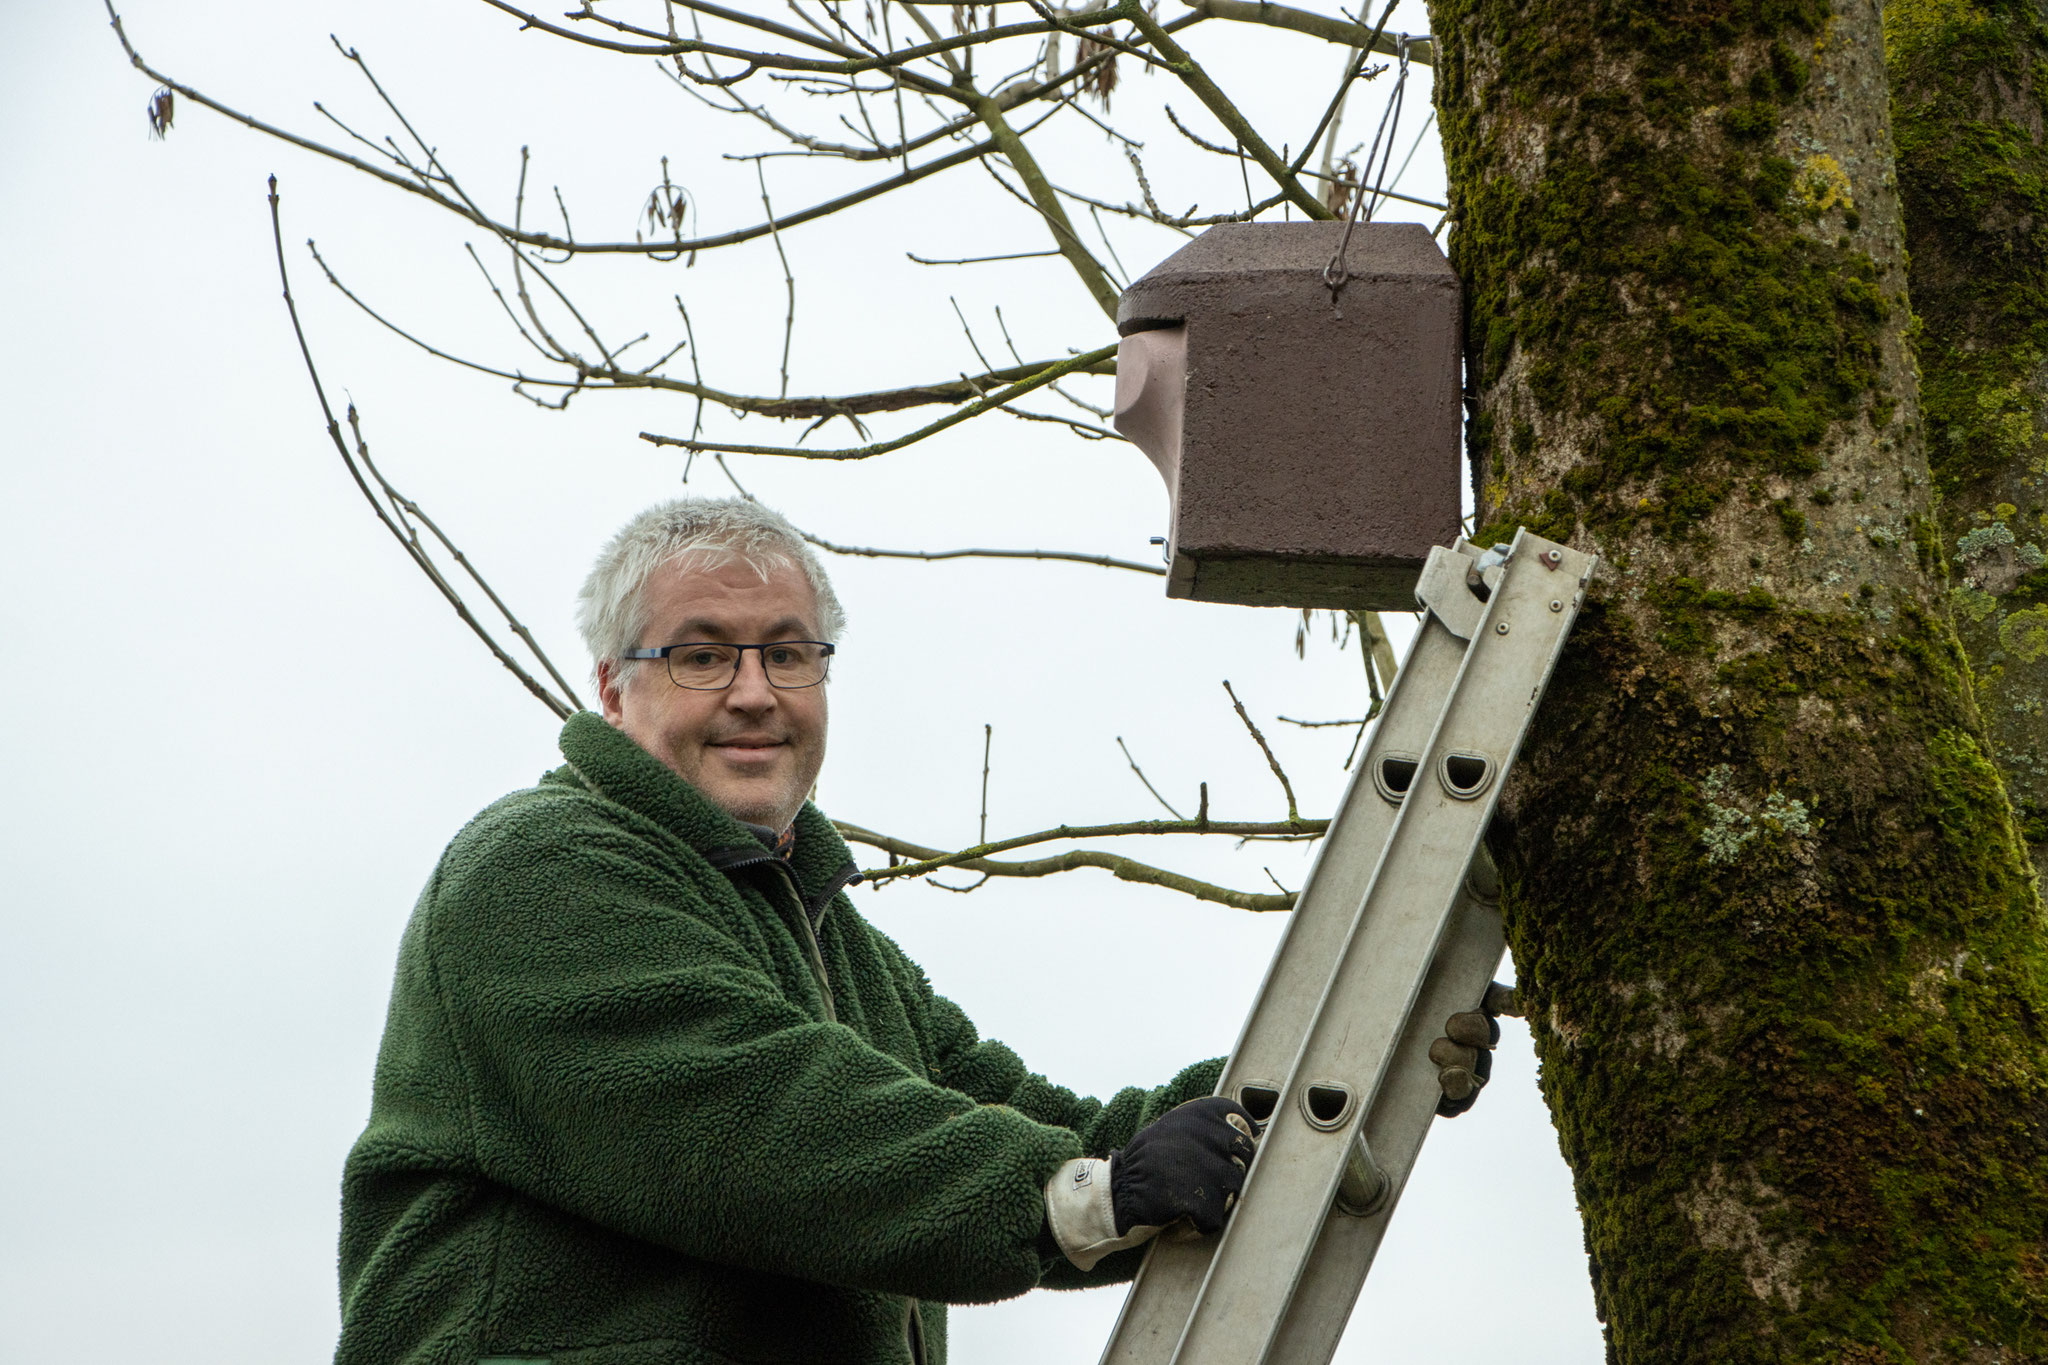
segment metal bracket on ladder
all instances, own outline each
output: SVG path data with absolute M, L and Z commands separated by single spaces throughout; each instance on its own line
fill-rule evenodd
M 1522 530 L 1507 550 L 1434 549 L 1416 587 L 1423 620 L 1301 894 L 1218 1090 L 1239 1099 L 1264 1124 L 1260 1146 L 1236 1212 L 1220 1237 L 1154 1241 L 1102 1358 L 1105 1365 L 1323 1365 L 1331 1358 L 1431 1122 L 1440 1090 L 1426 1050 L 1450 1014 L 1478 1007 L 1504 950 L 1495 877 L 1480 841 L 1598 561 Z

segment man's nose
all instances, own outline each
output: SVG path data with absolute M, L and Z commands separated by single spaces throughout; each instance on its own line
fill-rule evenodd
M 736 675 L 727 690 L 727 705 L 733 709 L 754 712 L 773 708 L 776 704 L 775 690 L 768 681 L 761 650 L 744 650 L 741 654 Z

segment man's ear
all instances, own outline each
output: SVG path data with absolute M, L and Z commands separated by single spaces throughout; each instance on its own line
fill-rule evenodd
M 622 694 L 625 686 L 631 679 L 631 671 L 625 671 L 622 676 L 618 661 L 606 659 L 598 662 L 596 670 L 601 713 L 606 721 L 615 727 L 619 726 L 623 718 Z

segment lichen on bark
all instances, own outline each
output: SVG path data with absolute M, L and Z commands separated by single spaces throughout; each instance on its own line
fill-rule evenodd
M 1987 746 L 1950 618 L 1920 422 L 1878 9 L 1770 0 L 1661 6 L 1557 0 L 1437 0 L 1437 90 L 1456 224 L 1450 251 L 1467 289 L 1471 453 L 1481 481 L 1481 539 L 1503 539 L 1517 523 L 1599 552 L 1606 563 L 1506 794 L 1497 841 L 1511 946 L 1536 1029 L 1545 1092 L 1576 1181 L 1611 1359 L 1622 1362 L 2048 1360 L 2048 958 L 2030 865 Z M 2048 650 L 2046 621 L 2019 624 L 2015 648 Z
M 2048 572 L 2041 572 L 2048 531 L 2048 314 L 2048 27 L 2039 6 L 2003 0 L 1893 0 L 1884 16 L 1914 304 L 1920 319 L 1922 398 L 1958 631 L 1976 672 L 1977 692 L 1992 745 L 2038 865 L 2048 846 L 2048 654 L 2043 651 Z

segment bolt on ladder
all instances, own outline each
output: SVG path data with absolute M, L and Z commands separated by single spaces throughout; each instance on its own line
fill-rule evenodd
M 1332 1356 L 1432 1119 L 1440 1089 L 1426 1050 L 1450 1014 L 1479 1007 L 1504 950 L 1497 881 L 1480 840 L 1583 598 L 1596 558 L 1523 531 L 1506 550 L 1432 549 L 1416 588 L 1421 624 L 1302 891 L 1217 1092 L 1237 1098 L 1263 1124 L 1259 1149 L 1234 1214 L 1219 1237 L 1154 1239 L 1101 1360 L 1106 1365 L 1324 1365 Z

